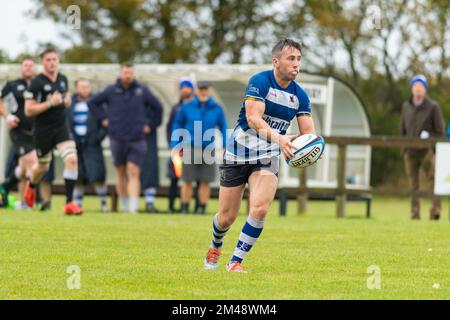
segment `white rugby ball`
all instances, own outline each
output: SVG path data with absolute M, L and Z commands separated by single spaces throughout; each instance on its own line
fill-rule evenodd
M 298 137 L 291 142 L 296 147 L 292 150 L 294 154 L 294 158 L 286 159 L 287 164 L 292 167 L 297 168 L 302 168 L 307 167 L 317 162 L 320 158 L 324 150 L 325 143 L 323 138 L 319 135 L 313 134 L 306 134 Z

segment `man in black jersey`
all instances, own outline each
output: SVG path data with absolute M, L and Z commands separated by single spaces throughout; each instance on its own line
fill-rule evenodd
M 19 206 L 15 209 L 25 209 L 26 205 L 24 201 L 25 177 L 30 175 L 32 168 L 37 162 L 37 158 L 32 137 L 32 133 L 33 119 L 25 116 L 25 106 L 24 93 L 31 82 L 36 73 L 34 61 L 29 57 L 25 57 L 21 63 L 21 77 L 13 81 L 8 81 L 1 91 L 0 102 L 0 115 L 6 117 L 6 122 L 10 132 L 10 137 L 13 145 L 14 151 L 19 159 L 18 164 L 15 170 L 0 187 L 1 200 L 0 206 L 7 206 L 8 193 L 16 183 L 18 183 L 19 197 L 20 201 Z M 9 106 L 9 112 L 5 109 Z
M 82 215 L 82 209 L 73 202 L 73 190 L 78 177 L 77 158 L 77 152 L 75 143 L 71 138 L 66 121 L 66 108 L 71 105 L 71 97 L 68 93 L 68 81 L 66 77 L 58 72 L 59 66 L 59 58 L 57 52 L 53 49 L 47 49 L 41 55 L 41 62 L 43 66 L 43 73 L 40 74 L 32 81 L 25 94 L 25 114 L 29 117 L 35 117 L 34 124 L 33 136 L 38 158 L 38 163 L 33 169 L 25 191 L 25 201 L 29 207 L 33 207 L 36 199 L 36 193 L 35 186 L 41 179 L 44 174 L 48 171 L 50 162 L 52 158 L 52 150 L 56 148 L 64 161 L 64 175 L 66 195 L 66 204 L 64 208 L 64 213 L 70 215 Z

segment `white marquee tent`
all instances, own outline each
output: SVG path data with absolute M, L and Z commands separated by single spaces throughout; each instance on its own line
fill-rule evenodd
M 169 152 L 167 148 L 165 129 L 171 106 L 177 102 L 177 84 L 181 77 L 190 76 L 198 81 L 207 80 L 212 83 L 214 96 L 224 107 L 230 129 L 234 128 L 242 102 L 246 84 L 250 76 L 258 72 L 271 68 L 271 65 L 136 65 L 138 79 L 148 84 L 151 89 L 161 100 L 165 108 L 163 124 L 158 131 L 161 185 L 167 185 L 166 171 Z M 298 78 L 298 82 L 308 93 L 311 99 L 313 114 L 317 131 L 324 136 L 344 136 L 367 137 L 371 135 L 369 120 L 362 101 L 350 87 L 338 79 L 321 75 L 301 73 Z M 67 75 L 71 82 L 81 77 L 91 79 L 95 91 L 100 90 L 115 80 L 119 69 L 118 65 L 61 65 L 62 72 Z M 350 146 L 348 150 L 347 165 L 347 181 L 354 187 L 366 187 L 370 185 L 371 148 L 366 146 Z M 323 159 L 309 170 L 308 177 L 308 186 L 329 187 L 336 185 L 336 168 L 337 148 L 333 146 L 327 146 Z M 0 178 L 3 177 L 6 156 L 9 149 L 9 140 L 4 120 L 0 120 Z M 298 186 L 298 172 L 281 161 L 280 186 Z M 0 85 L 4 85 L 5 81 L 16 78 L 18 73 L 18 65 L 0 65 Z M 108 164 L 108 181 L 112 183 L 114 179 L 110 154 L 108 147 L 108 141 L 104 141 Z M 62 168 L 59 158 L 56 166 L 58 173 Z M 294 131 L 298 130 L 296 125 L 292 125 L 290 130 Z

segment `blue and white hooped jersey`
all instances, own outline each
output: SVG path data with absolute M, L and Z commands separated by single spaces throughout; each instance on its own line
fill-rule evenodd
M 294 117 L 311 114 L 310 100 L 306 92 L 294 81 L 285 89 L 281 88 L 276 82 L 273 70 L 268 70 L 255 75 L 249 80 L 246 91 L 245 99 L 239 115 L 238 122 L 228 143 L 224 157 L 225 162 L 246 163 L 277 156 L 281 153 L 278 144 L 270 142 L 257 134 L 255 130 L 249 128 L 246 115 L 245 100 L 252 99 L 260 100 L 265 102 L 265 110 L 262 117 L 269 125 L 272 129 L 281 134 L 285 135 Z

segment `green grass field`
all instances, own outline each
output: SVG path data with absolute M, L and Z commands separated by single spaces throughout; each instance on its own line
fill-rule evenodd
M 334 202 L 310 202 L 307 215 L 297 215 L 295 201 L 290 203 L 288 216 L 283 218 L 277 215 L 278 203 L 273 204 L 264 232 L 244 263 L 249 274 L 230 274 L 225 272 L 225 263 L 232 253 L 245 218 L 242 214 L 225 239 L 220 269 L 215 272 L 203 270 L 202 261 L 211 237 L 212 214 L 206 216 L 104 214 L 97 212 L 97 200 L 90 198 L 86 204 L 86 214 L 81 217 L 66 217 L 59 212 L 63 198 L 56 197 L 52 213 L 1 211 L 0 216 L 0 299 L 450 299 L 450 223 L 448 219 L 448 200 L 444 201 L 443 216 L 440 222 L 428 221 L 429 202 L 422 203 L 422 221 L 409 221 L 408 199 L 376 198 L 373 204 L 373 217 L 369 220 L 364 219 L 364 204 L 348 203 L 348 217 L 338 221 L 334 216 Z M 73 265 L 79 266 L 81 273 L 81 290 L 67 289 L 67 268 Z M 368 267 L 377 265 L 381 272 L 381 290 L 368 290 L 367 285 Z M 157 203 L 159 208 L 166 208 L 166 201 L 160 198 Z M 214 200 L 208 209 L 212 212 L 217 204 Z M 433 288 L 433 284 L 439 284 L 441 288 Z

